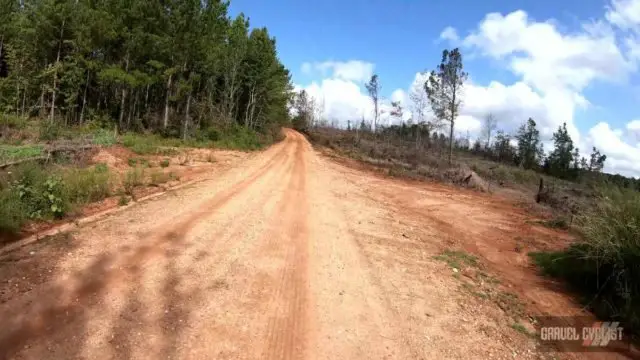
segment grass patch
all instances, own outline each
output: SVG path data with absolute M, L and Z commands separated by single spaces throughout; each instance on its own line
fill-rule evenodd
M 92 168 L 76 169 L 67 172 L 64 177 L 65 186 L 67 190 L 67 195 L 70 202 L 74 204 L 86 204 L 104 199 L 111 194 L 111 175 L 106 167 L 99 164 Z
M 520 333 L 528 337 L 535 337 L 536 334 L 535 333 L 531 333 L 525 326 L 518 322 L 515 322 L 510 325 L 511 328 Z
M 640 195 L 637 191 L 615 188 L 601 191 L 597 205 L 585 214 L 576 218 L 576 225 L 581 235 L 581 239 L 563 251 L 530 253 L 530 256 L 545 275 L 563 279 L 581 296 L 582 300 L 597 316 L 608 321 L 620 321 L 623 326 L 636 334 L 640 333 Z
M 478 259 L 475 256 L 462 251 L 445 250 L 442 254 L 433 257 L 434 259 L 446 262 L 450 267 L 457 269 L 461 269 L 465 265 L 471 267 L 479 267 Z
M 123 182 L 123 186 L 125 193 L 129 195 L 133 195 L 133 191 L 136 187 L 140 186 L 145 185 L 144 178 L 144 169 L 137 167 L 128 171 L 125 175 Z
M 40 145 L 28 145 L 20 146 L 0 145 L 0 163 L 5 163 L 42 156 L 44 152 L 44 147 Z
M 0 232 L 16 233 L 27 220 L 43 220 L 62 217 L 77 206 L 100 200 L 110 195 L 110 174 L 106 165 L 100 164 L 92 168 L 61 170 L 46 168 L 39 164 L 21 164 L 3 175 L 0 181 Z
M 166 183 L 172 180 L 172 173 L 166 173 L 159 171 L 155 171 L 151 173 L 150 179 L 150 183 L 155 186 Z
M 568 221 L 565 218 L 561 217 L 557 217 L 552 219 L 539 221 L 539 223 L 546 227 L 556 229 L 563 229 L 565 230 L 570 228 Z
M 118 205 L 121 206 L 126 206 L 129 202 L 130 201 L 129 197 L 125 195 L 121 195 L 118 200 Z

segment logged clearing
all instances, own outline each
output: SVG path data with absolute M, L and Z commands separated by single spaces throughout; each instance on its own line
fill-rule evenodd
M 527 334 L 529 314 L 575 315 L 584 313 L 558 285 L 539 277 L 526 255 L 529 251 L 560 246 L 570 240 L 566 235 L 534 225 L 525 211 L 495 196 L 440 185 L 387 178 L 344 160 L 339 162 L 316 152 L 301 134 L 287 129 L 285 140 L 204 181 L 146 201 L 73 231 L 0 253 L 0 358 L 26 359 L 478 359 L 549 358 L 550 354 L 536 352 L 536 342 Z M 592 358 L 617 358 L 624 354 L 591 354 Z M 588 354 L 554 354 L 561 357 L 582 358 Z

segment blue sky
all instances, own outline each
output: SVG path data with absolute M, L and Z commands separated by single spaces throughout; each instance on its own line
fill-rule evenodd
M 402 100 L 408 110 L 412 106 L 407 95 L 416 84 L 416 73 L 433 68 L 438 62 L 443 49 L 458 46 L 462 50 L 471 81 L 458 131 L 479 135 L 484 113 L 498 113 L 504 130 L 512 131 L 530 115 L 539 122 L 546 137 L 562 122 L 568 123 L 579 146 L 585 150 L 595 145 L 611 156 L 606 170 L 640 176 L 640 120 L 640 115 L 637 65 L 640 58 L 640 0 L 532 1 L 484 1 L 442 0 L 422 1 L 342 0 L 307 1 L 293 0 L 231 0 L 231 14 L 245 12 L 254 27 L 266 26 L 276 39 L 280 58 L 292 73 L 294 84 L 322 98 L 325 116 L 342 123 L 349 117 L 370 116 L 360 76 L 341 76 L 344 63 L 351 61 L 349 69 L 361 63 L 363 78 L 371 72 L 379 74 L 387 99 Z M 455 36 L 441 36 L 448 27 Z

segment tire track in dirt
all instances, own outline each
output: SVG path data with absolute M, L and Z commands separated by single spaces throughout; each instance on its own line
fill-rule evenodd
M 280 274 L 275 292 L 271 298 L 269 306 L 271 310 L 266 335 L 266 346 L 261 358 L 270 359 L 304 359 L 306 354 L 306 336 L 308 292 L 308 249 L 307 241 L 308 237 L 307 218 L 308 206 L 306 196 L 306 158 L 308 149 L 305 145 L 304 140 L 298 137 L 296 143 L 294 166 L 289 177 L 288 186 L 278 211 L 280 218 L 272 229 L 278 228 L 285 231 L 281 234 L 272 231 L 267 234 L 269 248 L 284 248 L 284 266 Z
M 16 323 L 0 332 L 0 358 L 8 357 L 22 347 L 22 344 L 55 331 L 58 326 L 51 327 L 47 324 L 54 324 L 61 315 L 70 313 L 76 306 L 88 306 L 93 297 L 100 296 L 115 281 L 119 282 L 139 277 L 141 270 L 147 262 L 154 258 L 165 255 L 168 250 L 167 245 L 171 243 L 175 245 L 183 241 L 188 230 L 208 216 L 214 215 L 215 211 L 231 200 L 237 197 L 268 172 L 272 173 L 274 181 L 287 170 L 281 167 L 288 161 L 288 153 L 285 144 L 278 144 L 274 155 L 270 158 L 249 177 L 229 188 L 217 194 L 211 199 L 205 202 L 203 208 L 187 216 L 166 230 L 166 225 L 160 225 L 148 235 L 140 236 L 145 243 L 137 247 L 132 254 L 126 256 L 124 260 L 119 261 L 111 254 L 105 256 L 90 272 L 92 276 L 88 277 L 69 290 L 63 299 L 52 300 L 49 305 L 39 304 L 37 309 L 28 318 L 20 320 Z M 241 219 L 231 219 L 218 232 L 213 234 L 212 240 L 222 236 L 231 229 L 230 224 Z M 242 228 L 236 229 L 236 234 L 242 233 Z M 275 173 L 273 169 L 282 169 Z

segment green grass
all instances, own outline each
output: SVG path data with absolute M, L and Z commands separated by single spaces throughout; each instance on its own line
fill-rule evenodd
M 145 185 L 144 176 L 144 169 L 137 167 L 128 171 L 125 175 L 123 182 L 123 187 L 126 194 L 132 195 L 135 188 L 139 186 Z
M 479 265 L 477 257 L 462 251 L 445 250 L 442 254 L 433 257 L 434 259 L 446 262 L 451 268 L 461 269 L 464 265 L 472 267 L 478 267 Z
M 575 223 L 581 237 L 578 241 L 563 251 L 530 253 L 530 256 L 545 275 L 563 279 L 579 294 L 584 303 L 600 317 L 609 321 L 619 321 L 632 332 L 640 333 L 640 193 L 636 191 L 616 188 L 609 188 L 601 191 L 597 205 L 576 219 Z
M 528 337 L 534 337 L 536 334 L 529 332 L 529 331 L 525 326 L 518 322 L 510 324 L 510 327 L 520 333 Z
M 68 200 L 74 204 L 86 204 L 101 200 L 111 195 L 111 176 L 109 172 L 104 170 L 103 166 L 96 166 L 92 168 L 74 169 L 65 173 L 65 185 L 67 192 Z
M 11 172 L 4 173 L 0 180 L 0 232 L 16 233 L 28 220 L 43 220 L 62 217 L 77 206 L 100 200 L 110 195 L 110 174 L 104 163 L 91 168 L 63 170 L 43 167 L 41 164 L 29 163 L 14 167 Z
M 31 158 L 42 156 L 45 148 L 41 145 L 26 145 L 22 146 L 0 145 L 0 164 Z

